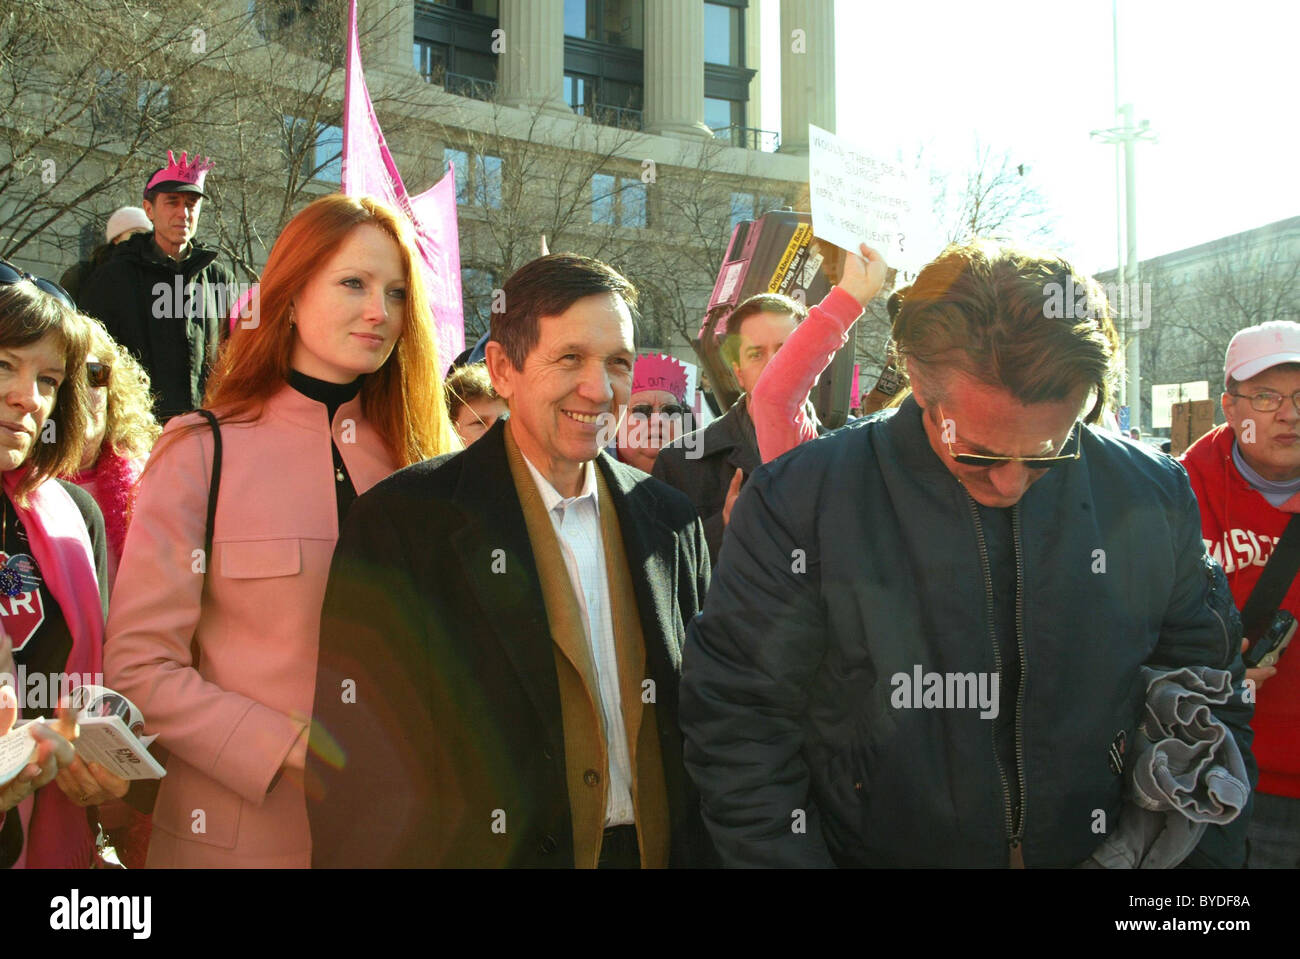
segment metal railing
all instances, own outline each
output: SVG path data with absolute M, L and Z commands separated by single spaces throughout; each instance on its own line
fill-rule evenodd
M 602 125 L 623 129 L 642 130 L 642 111 L 630 108 L 619 107 L 601 104 L 576 104 L 572 108 L 576 114 L 590 117 L 593 121 Z
M 733 146 L 761 152 L 776 152 L 780 147 L 780 136 L 778 132 L 739 126 L 724 127 L 712 131 L 715 138 L 729 141 Z
M 443 78 L 443 86 L 447 93 L 469 98 L 486 101 L 494 99 L 496 92 L 496 81 L 446 71 Z

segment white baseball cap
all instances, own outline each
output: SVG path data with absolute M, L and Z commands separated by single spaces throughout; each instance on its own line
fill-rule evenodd
M 1272 321 L 1244 329 L 1234 335 L 1226 351 L 1225 364 L 1225 388 L 1230 380 L 1245 381 L 1272 367 L 1286 363 L 1300 363 L 1300 323 L 1289 321 Z

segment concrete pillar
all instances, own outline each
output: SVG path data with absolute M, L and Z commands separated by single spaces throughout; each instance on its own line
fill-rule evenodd
M 414 4 L 400 0 L 374 0 L 374 2 L 359 2 L 357 15 L 361 44 L 362 63 L 367 72 L 381 70 L 407 74 L 413 70 L 414 18 Z M 346 17 L 347 7 L 344 3 L 342 16 Z
M 776 65 L 772 63 L 764 63 L 762 55 L 761 32 L 761 23 L 763 0 L 749 0 L 749 5 L 744 14 L 745 20 L 745 67 L 756 71 L 750 83 L 747 110 L 747 125 L 752 128 L 771 129 L 764 120 L 765 112 L 770 116 L 772 110 L 764 111 L 762 100 L 762 80 L 766 72 L 775 72 Z M 769 4 L 774 0 L 766 0 Z
M 835 49 L 833 0 L 780 0 L 781 52 L 781 153 L 808 153 L 808 125 L 811 123 L 835 133 Z
M 564 0 L 499 0 L 499 27 L 504 33 L 497 38 L 499 43 L 497 81 L 498 99 L 506 105 L 541 110 L 548 113 L 573 115 L 565 101 L 563 86 L 564 54 Z
M 703 123 L 704 107 L 703 3 L 699 0 L 652 0 L 645 4 L 644 99 L 644 128 L 647 132 L 680 137 L 711 137 L 712 133 Z

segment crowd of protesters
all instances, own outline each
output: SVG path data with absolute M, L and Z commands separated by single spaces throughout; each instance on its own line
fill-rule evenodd
M 307 204 L 274 242 L 249 322 L 232 330 L 220 290 L 230 276 L 196 236 L 210 162 L 173 156 L 144 183 L 143 203 L 110 216 L 103 245 L 57 285 L 0 262 L 0 674 L 93 675 L 140 707 L 166 777 L 129 781 L 76 755 L 77 716 L 58 702 L 24 703 L 24 687 L 0 684 L 0 732 L 30 719 L 30 761 L 0 787 L 0 866 L 103 866 L 106 843 L 128 867 L 578 866 L 1300 866 L 1300 673 L 1259 644 L 1285 645 L 1300 604 L 1300 323 L 1244 329 L 1228 349 L 1222 406 L 1228 421 L 1176 460 L 1106 428 L 1120 348 L 1110 309 L 1097 285 L 1060 258 L 987 241 L 949 247 L 890 299 L 891 361 L 859 419 L 827 433 L 809 394 L 888 277 L 882 256 L 864 244 L 820 305 L 762 293 L 734 309 L 721 347 L 741 399 L 699 433 L 689 432 L 695 397 L 687 366 L 668 354 L 636 353 L 634 286 L 612 266 L 579 254 L 544 254 L 512 274 L 479 361 L 443 370 L 410 222 L 377 200 L 330 195 Z M 1057 318 L 1044 306 L 1053 287 L 1086 290 L 1086 317 Z

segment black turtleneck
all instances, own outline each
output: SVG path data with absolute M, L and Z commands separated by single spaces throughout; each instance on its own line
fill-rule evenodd
M 340 530 L 348 510 L 357 497 L 357 493 L 344 463 L 341 453 L 333 439 L 332 425 L 335 414 L 342 405 L 352 399 L 359 393 L 363 378 L 359 377 L 350 383 L 344 384 L 332 383 L 308 376 L 295 370 L 290 370 L 289 384 L 301 394 L 325 406 L 331 433 L 331 448 L 334 467 L 334 482 Z

